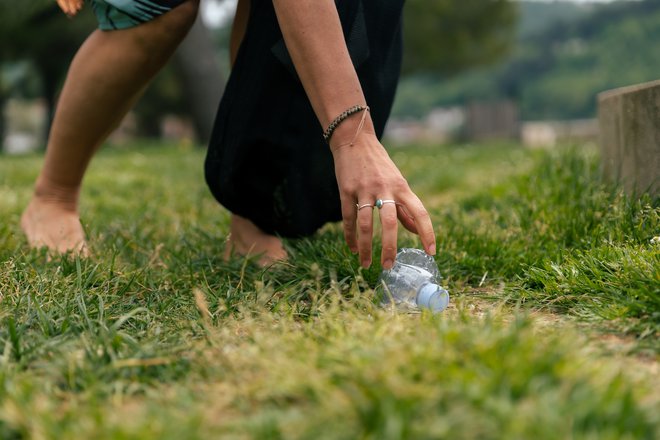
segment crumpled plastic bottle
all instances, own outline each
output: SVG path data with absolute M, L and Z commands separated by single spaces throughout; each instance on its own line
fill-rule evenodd
M 384 305 L 393 304 L 399 308 L 414 310 L 415 309 L 429 309 L 434 313 L 442 312 L 449 304 L 449 292 L 439 285 L 441 278 L 438 267 L 433 258 L 420 249 L 402 248 L 397 254 L 394 266 L 389 270 L 383 270 L 379 280 L 383 288 L 382 300 Z

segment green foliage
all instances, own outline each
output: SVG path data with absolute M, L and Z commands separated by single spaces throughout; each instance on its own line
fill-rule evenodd
M 0 2 L 0 60 L 5 70 L 11 68 L 11 63 L 21 63 L 28 66 L 24 81 L 14 81 L 10 89 L 0 91 L 22 98 L 45 97 L 52 106 L 73 57 L 84 40 L 97 26 L 91 5 L 86 4 L 79 14 L 69 20 L 53 0 L 41 0 L 33 2 Z M 158 137 L 159 133 L 160 120 L 165 113 L 181 113 L 181 91 L 177 80 L 170 69 L 166 69 L 164 73 L 160 74 L 148 90 L 136 109 L 141 134 Z M 37 83 L 39 87 L 34 87 L 32 83 Z
M 45 13 L 54 6 L 53 2 L 49 0 L 36 0 L 28 2 L 14 2 L 3 0 L 0 4 L 0 15 L 2 22 L 0 30 L 4 44 L 2 46 L 3 50 L 6 50 L 8 46 L 6 38 L 10 36 L 12 32 L 18 31 L 23 25 L 37 15 Z
M 50 72 L 56 72 L 60 73 L 67 68 L 71 58 L 80 44 L 94 26 L 94 20 L 89 7 L 85 8 L 77 18 L 71 21 L 63 14 L 52 0 L 41 0 L 26 2 L 0 2 L 0 61 L 30 61 L 40 68 L 48 68 Z
M 652 44 L 660 37 L 660 3 L 647 1 L 621 6 L 616 15 L 609 8 L 594 14 L 591 19 L 557 31 L 548 33 L 544 44 L 553 46 L 551 55 L 554 60 L 551 70 L 528 77 L 523 76 L 518 79 L 518 90 L 523 102 L 521 111 L 531 119 L 559 117 L 577 118 L 595 115 L 597 94 L 609 89 L 657 79 L 660 59 Z
M 646 0 L 637 2 L 620 1 L 591 7 L 568 20 L 561 11 L 572 11 L 580 7 L 563 2 L 547 3 L 538 13 L 546 13 L 548 22 L 555 16 L 556 22 L 538 27 L 538 33 L 532 33 L 531 17 L 538 18 L 529 12 L 523 13 L 518 32 L 521 36 L 509 59 L 494 67 L 470 71 L 458 77 L 430 80 L 426 77 L 410 77 L 403 81 L 394 114 L 421 116 L 435 106 L 458 105 L 474 100 L 512 99 L 519 101 L 522 119 L 569 119 L 595 117 L 597 93 L 614 88 L 657 79 L 660 68 L 660 56 L 653 43 L 660 37 L 660 3 Z M 533 7 L 524 3 L 523 10 Z M 548 10 L 557 10 L 551 15 Z
M 404 69 L 409 72 L 430 72 L 446 74 L 452 74 L 470 67 L 488 65 L 499 59 L 507 53 L 515 36 L 516 8 L 513 3 L 505 0 L 494 0 L 486 2 L 482 0 L 409 0 L 405 3 L 404 18 Z
M 81 42 L 93 27 L 93 19 L 90 12 L 84 12 L 74 20 L 68 20 L 52 0 L 36 0 L 19 2 L 11 1 L 0 1 L 0 110 L 4 107 L 4 101 L 10 96 L 33 98 L 42 96 L 47 103 L 49 120 L 53 116 L 56 94 L 63 80 L 69 64 Z M 9 73 L 17 71 L 18 65 L 23 74 L 9 82 L 6 78 Z M 4 119 L 0 124 L 0 138 L 4 137 Z M 0 118 L 4 118 L 4 113 L 0 112 Z
M 518 33 L 519 40 L 533 37 L 560 23 L 567 24 L 585 18 L 586 15 L 592 13 L 596 7 L 593 3 L 577 2 L 562 0 L 528 1 L 523 0 L 518 3 L 519 12 Z

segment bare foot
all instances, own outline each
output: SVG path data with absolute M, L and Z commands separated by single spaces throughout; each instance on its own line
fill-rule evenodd
M 25 210 L 21 218 L 21 227 L 27 237 L 29 245 L 34 248 L 47 247 L 49 251 L 60 254 L 71 252 L 85 256 L 89 254 L 86 246 L 84 232 L 76 210 L 54 201 L 40 199 L 36 195 Z
M 279 261 L 286 260 L 288 255 L 283 246 L 282 240 L 275 236 L 267 234 L 260 229 L 248 219 L 232 214 L 230 226 L 230 234 L 227 240 L 224 256 L 225 261 L 229 259 L 233 253 L 247 257 L 252 256 L 258 256 L 258 264 L 264 267 Z

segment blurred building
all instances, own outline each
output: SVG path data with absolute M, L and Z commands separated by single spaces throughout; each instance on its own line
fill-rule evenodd
M 4 137 L 0 143 L 0 152 L 7 154 L 24 154 L 45 148 L 48 128 L 47 113 L 47 106 L 43 100 L 27 100 L 9 99 L 6 104 L 4 110 L 5 130 Z M 194 143 L 195 135 L 195 128 L 190 118 L 185 118 L 174 115 L 165 115 L 160 122 L 160 139 L 172 142 L 180 142 L 188 144 Z M 108 139 L 109 144 L 122 145 L 130 143 L 140 137 L 137 118 L 134 112 L 129 112 L 122 120 L 118 127 L 112 132 Z
M 43 146 L 45 135 L 47 128 L 47 106 L 43 100 L 25 100 L 9 99 L 6 103 L 4 110 L 5 129 L 4 138 L 2 141 L 1 150 L 8 154 L 22 154 L 37 150 Z
M 596 142 L 599 136 L 599 129 L 597 119 L 581 119 L 579 120 L 557 121 L 531 121 L 522 123 L 521 128 L 521 141 L 525 146 L 533 148 L 552 147 L 561 143 L 573 143 Z
M 518 140 L 520 135 L 520 123 L 518 105 L 511 101 L 494 101 L 492 102 L 473 102 L 467 105 L 466 110 L 465 127 L 464 136 L 466 140 L 471 141 L 498 140 Z
M 599 129 L 596 119 L 585 119 L 561 121 L 520 121 L 517 105 L 510 101 L 498 101 L 494 102 L 476 102 L 463 107 L 445 107 L 433 109 L 424 119 L 402 119 L 392 118 L 388 123 L 385 134 L 391 142 L 400 143 L 422 142 L 426 143 L 473 142 L 499 140 L 520 142 L 525 146 L 532 148 L 553 147 L 559 144 L 593 142 L 598 141 Z

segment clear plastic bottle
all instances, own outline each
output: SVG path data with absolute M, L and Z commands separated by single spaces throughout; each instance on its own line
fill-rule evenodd
M 394 304 L 399 307 L 411 309 L 421 308 L 430 310 L 435 313 L 443 311 L 449 303 L 449 292 L 443 288 L 439 284 L 441 278 L 437 265 L 432 257 L 420 249 L 403 248 L 397 254 L 394 266 L 389 270 L 383 270 L 380 277 L 380 282 L 383 288 L 383 304 Z

